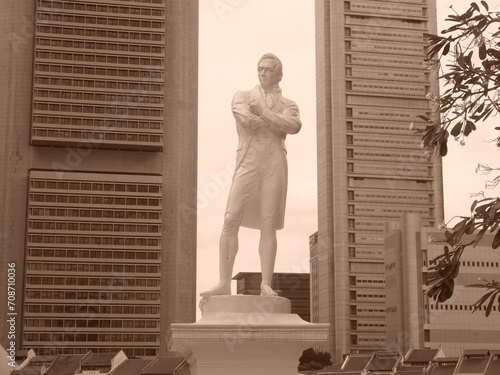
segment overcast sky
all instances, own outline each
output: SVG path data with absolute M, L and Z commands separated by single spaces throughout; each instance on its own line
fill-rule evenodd
M 231 113 L 230 104 L 235 91 L 253 88 L 257 82 L 256 64 L 262 54 L 272 52 L 280 58 L 284 67 L 284 75 L 281 84 L 284 96 L 295 101 L 299 107 L 303 126 L 300 132 L 287 138 L 289 179 L 285 228 L 278 232 L 278 251 L 275 272 L 309 272 L 308 237 L 317 230 L 316 134 L 314 0 L 200 0 L 199 73 L 198 246 L 197 294 L 218 282 L 218 243 L 234 165 L 237 138 L 234 118 Z M 485 142 L 494 137 L 494 131 L 488 131 L 466 140 L 466 147 L 451 140 L 449 155 L 444 160 L 445 215 L 448 219 L 457 214 L 467 214 L 471 203 L 469 193 L 483 190 L 486 177 L 475 174 L 475 167 L 479 161 L 495 166 L 498 155 L 492 143 Z M 260 272 L 258 248 L 259 231 L 240 228 L 240 248 L 233 272 Z M 450 12 L 449 5 L 453 3 L 456 9 L 466 10 L 470 1 L 438 0 L 438 31 L 447 27 L 443 21 Z

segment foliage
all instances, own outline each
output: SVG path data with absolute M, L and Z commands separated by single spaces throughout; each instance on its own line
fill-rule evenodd
M 409 127 L 422 137 L 422 146 L 428 154 L 446 156 L 448 149 L 447 142 L 450 134 L 464 146 L 467 137 L 483 122 L 491 116 L 500 114 L 500 27 L 500 13 L 491 12 L 487 1 L 481 1 L 480 4 L 473 2 L 465 13 L 459 15 L 456 11 L 446 19 L 454 24 L 442 32 L 443 36 L 427 34 L 428 44 L 428 51 L 425 63 L 429 69 L 440 70 L 440 79 L 444 81 L 445 92 L 440 96 L 428 95 L 433 112 L 431 116 L 418 116 L 427 123 L 424 129 L 419 129 L 413 124 Z M 496 250 L 500 245 L 500 197 L 487 198 L 483 197 L 472 204 L 470 215 L 459 217 L 459 221 L 450 229 L 444 227 L 447 244 L 444 248 L 444 253 L 432 260 L 427 277 L 428 296 L 439 302 L 444 302 L 453 295 L 455 279 L 459 273 L 461 257 L 465 251 L 475 247 L 487 232 L 495 233 L 491 245 Z M 484 280 L 483 284 L 475 284 L 469 286 L 485 288 L 488 292 L 474 304 L 474 312 L 486 303 L 486 316 L 489 316 L 496 300 L 500 311 L 500 282 Z M 476 171 L 487 174 L 496 169 L 480 163 Z M 485 184 L 487 188 L 496 187 L 500 182 L 500 175 Z M 448 63 L 444 73 L 440 63 L 447 59 Z M 496 137 L 496 146 L 500 148 L 500 137 Z
M 331 357 L 330 353 L 326 352 L 317 352 L 311 348 L 306 350 L 305 350 L 299 360 L 299 370 L 301 371 L 314 370 L 318 370 L 326 367 L 331 365 Z

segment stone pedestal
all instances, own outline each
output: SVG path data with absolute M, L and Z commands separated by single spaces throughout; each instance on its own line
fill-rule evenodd
M 198 322 L 190 324 L 172 324 L 169 339 L 169 349 L 180 352 L 189 360 L 192 375 L 296 375 L 300 356 L 304 350 L 327 339 L 329 324 L 315 324 L 304 321 L 298 315 L 290 313 L 291 309 L 290 300 L 280 297 L 269 297 L 236 295 L 238 296 L 213 296 L 203 299 L 200 304 L 203 315 Z

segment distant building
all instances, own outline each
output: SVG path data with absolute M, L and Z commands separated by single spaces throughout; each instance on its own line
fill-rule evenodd
M 272 283 L 272 288 L 277 292 L 279 296 L 291 300 L 291 312 L 298 315 L 304 320 L 310 322 L 310 277 L 308 273 L 274 273 Z M 237 281 L 237 294 L 252 295 L 260 295 L 261 273 L 251 272 L 241 272 L 232 278 Z
M 2 23 L 7 37 L 2 38 L 0 111 L 0 164 L 2 208 L 0 218 L 0 274 L 5 276 L 1 283 L 0 300 L 6 302 L 15 288 L 15 312 L 4 302 L 0 307 L 0 315 L 16 312 L 16 348 L 36 349 L 37 355 L 84 354 L 89 351 L 112 352 L 122 348 L 127 355 L 153 357 L 166 352 L 166 335 L 171 322 L 194 322 L 196 313 L 196 240 L 198 0 L 105 0 L 101 1 L 61 0 L 24 0 L 5 3 L 2 9 Z M 7 349 L 9 328 L 5 318 L 0 323 L 0 343 Z M 11 292 L 4 286 L 10 273 Z
M 410 347 L 421 348 L 437 348 L 442 347 L 447 356 L 458 357 L 465 350 L 481 349 L 500 350 L 500 324 L 497 305 L 489 317 L 484 316 L 485 306 L 472 314 L 473 305 L 486 291 L 481 288 L 466 288 L 467 284 L 477 284 L 479 278 L 490 280 L 498 278 L 499 261 L 498 250 L 491 248 L 493 235 L 487 234 L 475 248 L 468 248 L 461 257 L 460 272 L 456 279 L 453 296 L 447 301 L 439 304 L 424 295 L 427 272 L 431 260 L 444 252 L 445 236 L 442 231 L 432 228 L 422 227 L 419 215 L 405 214 L 401 223 L 388 223 L 385 241 L 385 253 L 387 320 L 388 349 L 406 352 Z
M 425 225 L 433 226 L 444 218 L 441 159 L 428 158 L 420 147 L 421 137 L 408 129 L 413 121 L 418 126 L 424 125 L 417 115 L 430 115 L 431 109 L 426 94 L 438 92 L 437 76 L 433 76 L 423 65 L 425 54 L 425 33 L 436 33 L 436 0 L 316 0 L 316 21 L 318 180 L 318 233 L 314 235 L 315 255 L 311 257 L 311 273 L 313 288 L 312 321 L 331 323 L 330 336 L 322 349 L 330 352 L 334 361 L 341 361 L 348 353 L 369 353 L 386 348 L 384 255 L 383 234 L 385 221 L 398 219 L 403 212 L 421 213 Z

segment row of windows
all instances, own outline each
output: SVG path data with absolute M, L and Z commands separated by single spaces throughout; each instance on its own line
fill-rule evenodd
M 413 168 L 409 168 L 390 166 L 379 166 L 362 163 L 359 165 L 355 163 L 348 163 L 347 166 L 348 172 L 354 172 L 354 167 L 356 164 L 356 172 L 361 173 L 359 172 L 371 173 L 369 174 L 377 173 L 373 170 L 383 171 L 384 174 L 391 173 L 398 173 L 398 175 L 406 174 L 407 173 L 411 174 L 415 174 L 419 173 L 424 175 L 428 172 L 429 176 L 431 171 L 426 168 L 420 168 L 413 166 Z
M 364 208 L 356 207 L 353 205 L 348 205 L 348 208 L 349 214 L 352 214 L 360 212 L 372 212 L 383 213 L 381 212 L 388 213 L 395 213 L 399 214 L 404 213 L 415 213 L 426 214 L 426 215 L 430 214 L 430 210 L 433 208 L 429 208 L 428 210 L 424 208 L 420 209 L 416 208 L 410 209 L 392 209 L 383 207 L 377 208 L 370 208 L 362 207 Z
M 425 8 L 402 7 L 398 5 L 378 6 L 372 5 L 358 4 L 349 2 L 345 2 L 345 10 L 357 10 L 361 9 L 362 11 L 366 11 L 370 13 L 374 10 L 385 13 L 395 13 L 399 15 L 407 13 L 410 14 L 414 13 L 413 16 L 422 16 Z
M 86 63 L 93 62 L 112 64 L 126 64 L 131 65 L 156 66 L 160 67 L 163 66 L 163 59 L 147 58 L 142 57 L 142 58 L 130 56 L 128 57 L 124 56 L 106 55 L 79 53 L 71 53 L 67 52 L 65 53 L 50 51 L 36 50 L 37 63 L 41 59 L 53 60 L 76 61 L 81 61 Z
M 375 71 L 371 69 L 363 68 L 358 68 L 354 67 L 354 75 L 356 76 L 375 79 L 388 79 L 390 78 L 398 80 L 403 80 L 407 81 L 409 79 L 416 81 L 428 81 L 428 78 L 422 74 L 414 73 L 399 73 L 393 72 Z M 346 70 L 346 76 L 353 76 L 353 68 L 349 66 Z
M 158 315 L 160 310 L 159 306 L 109 306 L 85 304 L 86 305 L 65 305 L 57 304 L 51 305 L 32 304 L 26 303 L 26 309 L 27 313 L 33 313 L 76 314 L 113 314 L 114 310 L 116 314 L 120 314 L 115 311 L 122 311 L 121 314 L 140 315 L 148 314 L 149 315 Z
M 58 9 L 72 9 L 86 11 L 90 11 L 107 12 L 105 11 L 119 12 L 114 10 L 115 6 L 110 5 L 108 11 L 108 6 L 104 5 L 98 5 L 91 3 L 87 3 L 79 1 L 67 1 L 53 0 L 55 1 L 47 0 L 41 0 L 38 4 L 39 6 Z M 127 13 L 132 12 L 132 14 L 142 14 L 143 10 L 151 9 L 150 8 L 138 7 L 127 7 L 119 6 L 120 10 L 119 13 Z M 128 2 L 130 1 L 140 3 L 164 4 L 164 0 L 124 0 Z M 146 15 L 154 15 L 154 13 L 149 13 Z
M 68 342 L 64 346 L 58 345 L 50 347 L 45 346 L 37 347 L 32 344 L 28 347 L 33 350 L 40 356 L 56 356 L 60 354 L 66 354 L 70 355 L 79 354 L 85 354 L 90 351 L 102 353 L 116 353 L 116 346 L 112 345 L 111 347 L 97 347 L 95 344 L 90 347 L 70 347 Z M 132 348 L 126 347 L 122 348 L 123 352 L 127 355 L 128 358 L 139 357 L 154 357 L 158 356 L 159 349 L 155 348 L 144 348 L 142 344 L 140 348 Z
M 137 273 L 160 274 L 160 266 L 154 265 L 119 264 L 105 264 L 95 263 L 85 264 L 77 263 L 73 264 L 69 263 L 46 263 L 28 262 L 27 266 L 27 270 L 34 271 L 44 271 L 67 272 L 96 272 L 120 274 L 122 276 L 123 273 Z M 42 292 L 42 298 L 53 298 L 49 296 L 52 292 L 48 291 L 46 292 Z M 66 292 L 66 298 L 72 297 L 70 298 L 76 298 L 73 292 Z M 83 298 L 86 293 L 78 293 L 78 298 Z M 47 293 L 47 296 L 43 297 L 43 293 Z M 118 298 L 119 294 L 116 295 Z
M 493 267 L 498 268 L 499 266 L 499 262 L 495 262 L 481 261 L 482 262 L 476 261 L 460 261 L 460 264 L 463 266 L 474 267 Z
M 434 310 L 468 310 L 472 311 L 474 310 L 474 306 L 473 305 L 451 304 L 452 305 L 446 304 L 431 304 L 429 309 Z M 487 309 L 487 305 L 485 303 L 484 305 L 477 308 L 477 311 L 484 311 Z M 497 306 L 495 305 L 494 304 L 492 310 L 495 311 L 497 310 Z M 425 305 L 425 309 L 428 309 L 429 307 L 428 305 Z
M 157 135 L 128 133 L 123 132 L 117 133 L 113 132 L 89 131 L 44 129 L 34 128 L 33 133 L 34 137 L 49 138 L 68 138 L 77 140 L 84 139 L 98 142 L 107 141 L 134 142 L 139 142 L 161 144 L 161 136 Z
M 106 250 L 64 249 L 30 248 L 28 251 L 28 255 L 32 257 L 54 258 L 80 258 L 85 259 L 89 258 L 96 259 L 126 259 L 135 260 L 133 259 L 142 260 L 158 260 L 160 256 L 160 251 L 130 251 Z
M 109 133 L 82 131 L 59 130 L 33 129 L 33 134 L 35 138 L 39 137 L 42 138 L 59 138 L 79 140 L 81 139 L 101 142 L 104 140 L 109 141 L 132 142 L 139 142 L 155 144 L 161 144 L 161 137 L 158 135 L 138 134 L 128 133 Z
M 132 91 L 140 91 L 144 93 L 152 91 L 155 92 L 161 92 L 163 89 L 163 84 L 142 82 L 107 80 L 91 80 L 58 78 L 54 78 L 35 76 L 35 82 L 37 86 L 40 85 L 61 86 L 76 87 L 95 88 L 104 89 Z
M 359 321 L 356 325 L 355 323 L 355 327 L 360 328 L 384 328 L 387 326 L 383 323 L 359 323 Z
M 411 113 L 391 112 L 384 111 L 384 109 L 379 108 L 367 109 L 363 110 L 356 108 L 355 114 L 364 117 L 388 117 L 388 118 L 392 117 L 408 119 L 412 119 L 414 117 Z M 346 110 L 346 117 L 354 117 L 354 112 L 353 108 L 348 107 Z
M 160 194 L 160 185 L 137 184 L 113 183 L 108 182 L 104 183 L 100 182 L 88 182 L 66 181 L 45 180 L 31 179 L 31 187 L 37 189 L 47 189 L 70 190 L 98 191 L 121 192 L 132 192 L 149 193 Z
M 351 306 L 351 312 L 354 316 L 355 315 L 358 313 L 384 313 L 386 312 L 385 309 L 381 308 L 367 308 L 356 306 Z
M 355 194 L 355 196 L 359 199 L 365 199 L 363 198 L 372 199 L 390 200 L 390 201 L 399 199 L 400 200 L 410 201 L 413 200 L 418 200 L 426 202 L 430 201 L 428 196 L 408 195 L 399 195 L 377 194 L 371 194 L 365 193 L 363 194 Z
M 102 93 L 96 92 L 66 91 L 44 90 L 38 89 L 33 92 L 35 97 L 60 99 L 81 100 L 90 101 L 111 102 L 116 104 L 121 103 L 136 103 L 145 104 L 149 103 L 158 104 L 163 104 L 163 96 L 140 95 L 128 94 Z M 144 73 L 150 73 L 145 71 Z
M 83 195 L 55 194 L 49 194 L 31 193 L 30 196 L 32 202 L 42 202 L 65 203 L 82 204 L 105 205 L 125 205 L 159 207 L 161 204 L 161 200 L 157 198 L 144 198 L 112 196 Z
M 163 8 L 135 7 L 131 7 L 112 5 L 101 5 L 92 3 L 70 2 L 43 0 L 39 3 L 39 7 L 45 8 L 62 9 L 72 9 L 87 12 L 112 13 L 127 14 L 146 16 L 161 17 L 163 16 Z
M 385 345 L 386 341 L 386 339 L 382 338 L 374 338 L 370 337 L 364 338 L 356 336 L 351 336 L 351 344 L 354 345 L 375 345 L 379 347 Z
M 373 158 L 390 158 L 391 160 L 414 159 L 418 159 L 415 161 L 427 162 L 428 158 L 429 157 L 420 152 L 413 154 L 392 153 L 372 152 L 361 152 L 357 150 L 347 149 L 348 158 L 352 158 L 356 157 L 370 159 L 368 160 L 373 160 Z
M 383 279 L 363 279 L 358 277 L 354 277 L 355 282 L 357 283 L 361 283 L 378 284 L 385 285 L 385 280 Z
M 118 301 L 160 301 L 160 293 L 130 292 L 125 292 L 121 291 L 117 292 L 89 291 L 70 291 L 30 290 L 26 292 L 27 299 L 60 299 L 73 300 L 75 299 L 88 301 L 93 300 L 105 301 L 109 300 Z M 122 310 L 122 306 L 112 306 L 112 312 L 114 311 L 117 313 Z
M 368 48 L 371 52 L 393 54 L 402 54 L 423 55 L 423 51 L 422 47 L 402 46 L 378 45 L 373 43 L 367 44 L 367 42 L 363 40 L 360 41 L 356 40 L 347 40 L 344 45 L 346 50 L 360 51 L 367 52 Z
M 405 124 L 402 126 L 386 125 L 388 124 L 382 125 L 365 124 L 359 123 L 353 123 L 352 121 L 348 121 L 347 124 L 347 129 L 352 131 L 353 129 L 360 130 L 358 129 L 382 130 L 390 132 L 401 132 L 406 133 L 409 135 L 411 134 L 408 127 L 408 124 Z M 365 112 L 361 112 L 359 113 L 363 113 Z
M 69 15 L 58 13 L 51 13 L 40 11 L 37 15 L 37 22 L 41 22 L 45 21 L 52 22 L 78 23 L 83 24 L 104 26 L 104 25 L 135 28 L 147 28 L 160 29 L 164 28 L 164 22 L 158 21 L 151 21 L 135 19 L 127 19 L 112 17 L 102 17 L 78 15 Z
M 368 143 L 383 143 L 387 144 L 406 145 L 415 146 L 420 144 L 420 139 L 415 138 L 415 139 L 406 140 L 402 139 L 380 138 L 360 138 L 362 135 L 355 134 L 357 135 L 347 135 L 347 144 L 354 144 L 354 141 Z M 375 136 L 380 137 L 379 134 Z
M 347 54 L 346 57 L 346 63 L 353 63 L 362 65 L 373 66 L 398 66 L 423 69 L 422 61 L 421 60 L 397 57 L 369 56 L 368 58 L 367 56 L 354 54 L 355 55 Z
M 73 285 L 84 286 L 98 286 L 121 287 L 144 287 L 151 288 L 158 287 L 161 281 L 157 278 L 151 279 L 123 278 L 88 278 L 66 277 L 54 277 L 46 276 L 42 277 L 36 276 L 27 276 L 27 285 L 44 285 L 42 286 L 56 285 L 69 286 Z
M 104 210 L 72 209 L 38 208 L 32 207 L 30 209 L 30 214 L 34 216 L 72 217 L 101 218 L 115 219 L 138 220 L 159 220 L 161 216 L 160 212 L 149 211 L 117 210 Z
M 357 258 L 355 257 L 362 258 L 380 258 L 384 255 L 384 251 L 368 250 L 357 249 L 354 247 L 349 247 L 349 257 L 352 258 Z
M 73 105 L 66 104 L 35 102 L 34 105 L 34 110 L 38 111 L 67 112 L 90 114 L 100 114 L 126 116 L 159 117 L 163 115 L 163 111 L 159 109 L 155 109 L 131 107 L 107 106 Z
M 409 175 L 418 174 L 424 175 L 432 173 L 426 168 L 420 168 L 413 166 L 413 168 L 398 167 L 385 165 L 383 166 L 374 165 L 366 164 L 362 163 L 361 165 L 356 165 L 356 173 L 367 173 L 372 174 L 376 173 L 385 174 L 389 173 L 391 174 L 404 175 L 411 174 Z M 355 173 L 354 167 L 355 163 L 348 163 L 348 172 Z
M 149 54 L 156 54 L 163 55 L 163 47 L 159 46 L 142 44 L 106 43 L 107 42 L 84 41 L 65 39 L 37 38 L 37 45 L 42 46 L 47 46 L 67 48 L 83 49 L 127 52 L 138 53 L 142 55 Z
M 25 336 L 27 341 L 31 342 L 35 341 L 59 343 L 72 342 L 93 342 L 97 341 L 102 342 L 159 342 L 159 335 L 153 334 L 106 334 L 76 333 L 78 334 L 70 333 L 27 333 Z
M 86 319 L 80 319 L 76 320 L 68 319 L 26 319 L 26 327 L 44 327 L 48 328 L 53 327 L 66 327 L 89 328 L 126 328 L 130 329 L 139 328 L 143 328 L 154 329 L 159 327 L 159 321 L 151 319 L 152 320 L 108 320 Z
M 77 126 L 82 126 L 106 128 L 144 129 L 153 129 L 158 130 L 162 128 L 162 122 L 148 121 L 134 121 L 110 119 L 87 118 L 65 117 L 60 117 L 35 115 L 33 118 L 34 123 L 43 124 L 55 124 Z M 122 135 L 116 134 L 118 140 L 125 140 L 129 139 L 127 133 L 124 138 Z
M 156 247 L 160 245 L 160 240 L 156 238 L 146 238 L 124 237 L 113 237 L 81 236 L 67 235 L 69 236 L 61 236 L 34 234 L 28 234 L 28 243 L 33 244 L 41 243 L 48 244 L 64 244 L 97 245 L 120 246 L 141 246 Z
M 346 83 L 346 90 L 361 90 L 376 91 L 387 92 L 392 91 L 396 92 L 400 91 L 402 95 L 403 94 L 407 94 L 418 95 L 424 94 L 428 91 L 423 87 L 411 87 L 399 85 L 391 85 L 365 84 L 348 81 Z
M 142 41 L 163 42 L 165 34 L 156 32 L 137 32 L 121 30 L 86 28 L 60 26 L 38 25 L 38 31 L 39 35 L 43 33 L 48 34 L 75 36 L 79 37 L 92 38 L 121 39 L 125 40 Z
M 394 27 L 416 29 L 423 29 L 425 26 L 425 22 L 419 20 L 401 19 L 397 18 L 389 19 L 391 18 L 383 19 L 376 17 L 365 16 L 355 15 L 346 15 L 346 23 L 361 23 L 364 25 L 373 25 L 380 26 L 381 24 L 385 27 Z M 399 38 L 409 36 L 409 37 L 418 38 L 420 35 L 413 35 L 409 33 L 393 33 L 375 32 L 372 34 Z M 423 38 L 422 34 L 419 38 Z
M 145 225 L 125 224 L 103 223 L 97 223 L 65 222 L 41 221 L 30 221 L 29 226 L 30 229 L 42 230 L 81 231 L 88 231 L 97 232 L 101 231 L 110 232 L 129 232 L 133 233 L 137 232 L 142 233 L 159 233 L 161 229 L 159 225 Z

